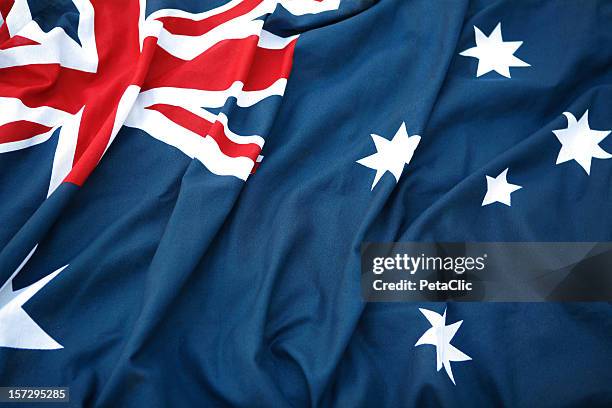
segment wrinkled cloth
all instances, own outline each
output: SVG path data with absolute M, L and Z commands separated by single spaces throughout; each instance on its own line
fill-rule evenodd
M 0 154 L 0 282 L 7 280 L 35 243 L 39 246 L 12 283 L 17 291 L 65 265 L 69 265 L 23 308 L 63 349 L 33 350 L 0 347 L 0 386 L 70 386 L 70 406 L 122 407 L 243 406 L 364 406 L 541 406 L 608 406 L 612 404 L 612 309 L 609 303 L 365 303 L 360 294 L 360 246 L 362 242 L 420 241 L 612 241 L 612 160 L 594 159 L 588 176 L 576 162 L 555 165 L 561 145 L 551 130 L 566 128 L 565 111 L 579 117 L 588 109 L 591 129 L 612 129 L 612 4 L 605 1 L 491 1 L 345 0 L 337 11 L 298 17 L 279 9 L 266 18 L 265 26 L 284 36 L 299 34 L 286 90 L 277 106 L 262 113 L 263 161 L 247 180 L 214 174 L 201 162 L 135 128 L 123 127 L 86 180 L 62 183 L 46 198 L 57 137 L 27 149 Z M 531 66 L 510 68 L 511 79 L 492 73 L 476 78 L 477 60 L 458 54 L 474 46 L 474 25 L 488 35 L 500 21 L 505 41 L 524 41 L 515 55 Z M 355 162 L 376 152 L 370 133 L 390 139 L 404 121 L 410 135 L 421 135 L 420 143 L 398 182 L 389 172 L 372 188 L 374 171 Z M 436 371 L 436 348 L 414 345 L 431 326 L 418 308 L 446 314 L 447 324 L 464 321 L 451 343 L 472 358 L 452 365 L 456 386 L 443 370 Z M 510 180 L 524 187 L 512 195 L 512 205 L 481 206 L 486 190 L 486 175 L 493 176 L 510 167 Z M 191 7 L 190 12 L 201 12 L 223 2 L 159 0 L 149 7 Z M 228 115 L 230 125 L 242 109 L 233 105 Z M 600 143 L 601 148 L 612 153 L 611 136 Z M 0 68 L 0 84 L 10 79 Z

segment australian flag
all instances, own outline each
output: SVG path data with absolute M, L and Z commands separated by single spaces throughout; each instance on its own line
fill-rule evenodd
M 61 387 L 69 390 L 69 400 L 56 406 L 102 407 L 612 407 L 612 303 L 549 303 L 365 302 L 360 292 L 360 247 L 363 242 L 441 241 L 454 242 L 612 242 L 612 1 L 599 0 L 0 0 L 0 388 Z

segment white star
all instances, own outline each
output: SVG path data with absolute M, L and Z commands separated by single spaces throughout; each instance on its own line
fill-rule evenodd
M 405 123 L 402 124 L 391 141 L 375 134 L 371 134 L 373 141 L 378 152 L 357 161 L 361 165 L 376 170 L 376 174 L 371 189 L 373 189 L 386 171 L 393 173 L 397 183 L 403 171 L 404 165 L 409 163 L 421 139 L 419 135 L 408 136 Z
M 507 182 L 507 173 L 509 169 L 507 168 L 495 178 L 486 175 L 487 185 L 487 191 L 482 203 L 483 206 L 498 202 L 502 203 L 508 206 L 511 206 L 511 193 L 522 188 L 522 186 L 512 184 Z
M 505 77 L 511 78 L 509 67 L 527 67 L 531 65 L 514 56 L 514 54 L 523 42 L 521 41 L 510 41 L 504 42 L 502 38 L 501 27 L 501 23 L 498 24 L 488 37 L 474 25 L 476 46 L 468 49 L 460 53 L 459 55 L 477 58 L 479 61 L 476 76 L 479 77 L 489 72 L 494 71 Z
M 12 282 L 14 278 L 29 259 L 36 248 L 33 249 L 26 259 L 17 269 L 9 279 L 0 289 L 0 347 L 5 347 L 23 349 L 36 349 L 43 350 L 60 349 L 64 347 L 58 343 L 52 338 L 39 326 L 34 321 L 21 307 L 49 282 L 68 266 L 67 265 L 61 268 L 30 285 L 24 288 L 14 291 L 12 286 Z
M 611 154 L 602 149 L 598 144 L 612 132 L 608 130 L 603 131 L 591 129 L 588 122 L 588 109 L 582 116 L 578 122 L 571 112 L 563 112 L 568 121 L 568 127 L 564 129 L 552 130 L 562 145 L 557 159 L 556 164 L 560 164 L 574 159 L 590 176 L 590 170 L 592 158 L 607 159 L 612 158 Z
M 450 325 L 446 326 L 446 309 L 442 315 L 430 310 L 419 308 L 421 312 L 426 318 L 432 326 L 422 335 L 416 343 L 415 347 L 421 345 L 434 345 L 436 348 L 437 372 L 444 366 L 446 372 L 452 382 L 456 385 L 450 363 L 453 361 L 468 361 L 472 358 L 450 344 L 450 342 L 462 324 L 463 320 L 457 322 Z

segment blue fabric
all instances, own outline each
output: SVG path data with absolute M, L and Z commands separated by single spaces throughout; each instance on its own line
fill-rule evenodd
M 360 294 L 359 247 L 363 241 L 612 241 L 612 160 L 593 160 L 590 176 L 575 162 L 554 165 L 560 146 L 552 131 L 566 127 L 565 111 L 580 116 L 587 108 L 592 129 L 612 129 L 612 6 L 611 2 L 513 1 L 345 1 L 339 10 L 302 20 L 276 12 L 266 23 L 279 34 L 301 32 L 285 97 L 254 107 L 269 115 L 264 104 L 281 104 L 271 127 L 260 125 L 265 134 L 264 162 L 247 181 L 213 175 L 200 163 L 138 130 L 123 128 L 93 174 L 81 188 L 65 183 L 43 204 L 46 178 L 24 176 L 32 170 L 49 174 L 54 140 L 26 151 L 0 155 L 1 226 L 0 283 L 5 281 L 36 241 L 40 247 L 13 282 L 18 290 L 66 264 L 70 266 L 23 307 L 64 349 L 47 351 L 0 348 L 0 386 L 70 386 L 71 406 L 126 407 L 239 406 L 435 407 L 496 406 L 541 407 L 612 406 L 612 308 L 610 303 L 518 304 L 438 303 L 363 303 Z M 505 41 L 524 41 L 516 54 L 532 67 L 511 69 L 511 80 L 492 72 L 476 79 L 477 60 L 457 55 L 474 45 L 474 24 L 488 35 L 501 20 Z M 372 191 L 373 171 L 355 162 L 375 152 L 371 132 L 390 139 L 401 123 L 423 139 L 398 183 L 388 172 Z M 413 346 L 430 326 L 418 308 L 447 313 L 447 324 L 464 320 L 452 343 L 473 359 L 452 365 L 457 385 L 436 368 L 436 348 Z M 480 206 L 486 190 L 485 175 L 496 175 L 509 166 L 511 181 L 524 187 L 512 196 L 512 206 Z M 241 130 L 242 121 L 254 121 L 231 101 L 223 109 Z M 178 2 L 156 1 L 152 7 L 177 7 Z M 599 145 L 612 152 L 612 136 Z
M 71 38 L 81 46 L 81 43 L 78 35 L 79 17 L 79 13 L 74 3 L 70 0 L 55 0 L 51 1 L 27 0 L 33 20 L 36 21 L 42 30 L 47 33 L 56 27 L 61 29 Z

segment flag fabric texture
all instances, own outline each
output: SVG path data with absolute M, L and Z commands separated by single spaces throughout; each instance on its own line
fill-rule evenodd
M 360 296 L 360 246 L 362 242 L 423 241 L 612 241 L 612 3 L 608 1 L 352 0 L 2 0 L 0 8 L 0 386 L 70 387 L 70 406 L 113 407 L 239 406 L 244 407 L 410 407 L 414 406 L 603 407 L 612 405 L 612 307 L 610 303 L 366 303 Z

